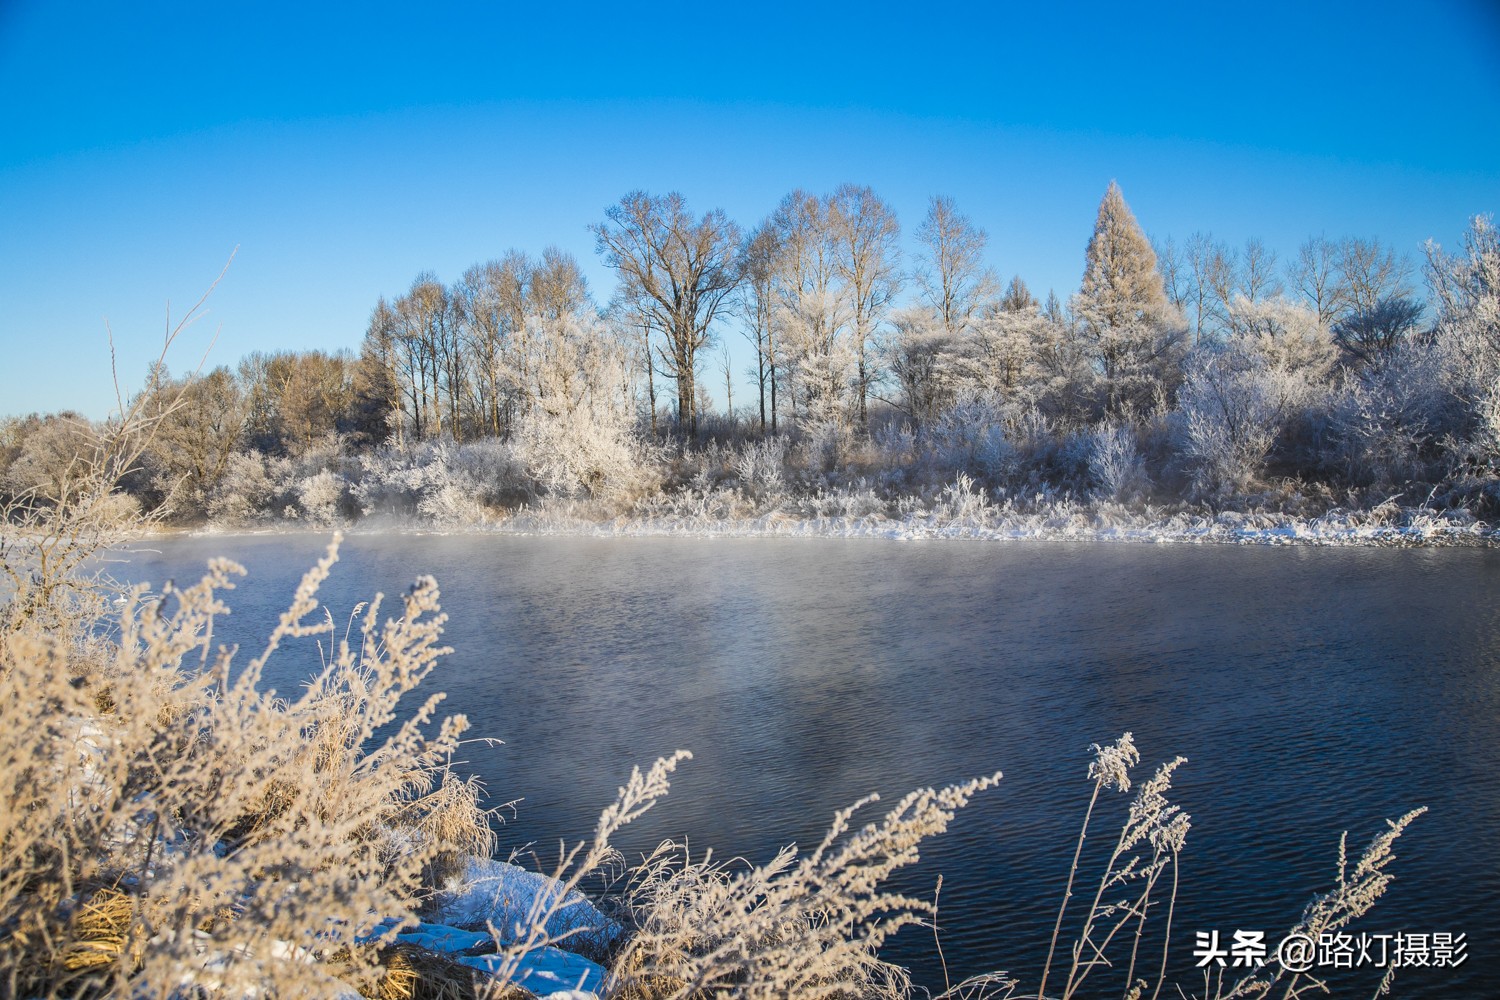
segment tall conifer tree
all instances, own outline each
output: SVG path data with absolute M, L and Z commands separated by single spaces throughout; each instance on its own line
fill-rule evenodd
M 1112 180 L 1099 206 L 1094 230 L 1086 250 L 1086 264 L 1082 285 L 1073 309 L 1080 335 L 1086 339 L 1101 381 L 1100 400 L 1108 416 L 1117 417 L 1147 407 L 1159 391 L 1169 395 L 1180 378 L 1179 362 L 1184 332 L 1180 316 L 1168 301 L 1153 248 L 1125 202 L 1118 184 Z

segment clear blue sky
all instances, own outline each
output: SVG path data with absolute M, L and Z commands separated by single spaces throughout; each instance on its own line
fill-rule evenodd
M 627 190 L 681 191 L 698 211 L 719 206 L 748 228 L 796 186 L 824 192 L 847 180 L 874 186 L 913 231 L 931 194 L 946 194 L 990 233 L 989 261 L 1005 277 L 1018 272 L 1037 293 L 1076 291 L 1097 202 L 1113 177 L 1153 237 L 1206 231 L 1235 244 L 1257 235 L 1286 259 L 1309 234 L 1376 236 L 1417 258 L 1425 238 L 1456 245 L 1470 215 L 1500 211 L 1500 5 L 1490 0 L 1162 5 L 859 4 L 813 10 L 789 6 L 377 3 L 359 5 L 0 2 L 0 415 L 71 408 L 102 418 L 112 406 L 105 319 L 113 329 L 126 388 L 138 385 L 164 331 L 167 304 L 182 312 L 240 248 L 204 319 L 171 364 L 191 369 L 213 332 L 220 334 L 209 363 L 232 363 L 249 350 L 357 348 L 377 296 L 399 294 L 427 268 L 446 281 L 514 246 L 534 253 L 553 243 L 580 258 L 601 303 L 614 286 L 585 229 Z

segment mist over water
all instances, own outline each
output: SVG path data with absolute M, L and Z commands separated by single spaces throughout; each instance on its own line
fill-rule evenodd
M 1355 856 L 1389 819 L 1421 804 L 1430 808 L 1397 843 L 1394 886 L 1354 931 L 1467 933 L 1469 959 L 1459 970 L 1407 970 L 1397 978 L 1400 996 L 1500 994 L 1500 768 L 1500 551 L 1472 549 L 1332 549 L 810 539 L 538 538 L 503 536 L 353 535 L 321 596 L 339 624 L 379 590 L 396 598 L 420 572 L 439 579 L 453 652 L 427 685 L 448 693 L 444 711 L 469 715 L 474 735 L 505 741 L 468 746 L 467 767 L 483 777 L 494 804 L 521 799 L 500 830 L 503 848 L 528 846 L 549 866 L 560 841 L 584 838 L 631 768 L 679 747 L 693 750 L 664 802 L 617 841 L 632 858 L 670 835 L 720 856 L 765 861 L 785 842 L 814 847 L 836 809 L 879 791 L 871 820 L 908 790 L 1003 770 L 1000 787 L 981 795 L 897 885 L 927 897 L 941 872 L 941 943 L 952 977 L 1005 968 L 1034 991 L 1088 796 L 1088 747 L 1132 731 L 1144 758 L 1136 778 L 1181 753 L 1173 797 L 1192 817 L 1174 926 L 1174 979 L 1203 992 L 1191 955 L 1196 930 L 1262 929 L 1273 943 L 1298 919 L 1311 894 L 1332 887 L 1341 831 Z M 255 652 L 327 539 L 309 535 L 182 538 L 150 542 L 111 569 L 123 580 L 195 580 L 206 557 L 225 554 L 250 568 L 215 636 Z M 904 930 L 886 956 L 911 967 L 918 983 L 941 989 L 943 977 L 930 932 Z M 274 658 L 267 681 L 288 695 L 318 666 L 317 646 L 304 640 Z M 1101 800 L 1087 844 L 1100 852 L 1111 846 L 1129 796 Z M 1098 878 L 1087 851 L 1074 906 L 1081 914 Z M 1334 980 L 1367 995 L 1379 974 L 1367 969 Z

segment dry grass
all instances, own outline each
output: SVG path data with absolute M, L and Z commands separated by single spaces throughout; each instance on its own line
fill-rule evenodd
M 477 787 L 453 777 L 448 764 L 466 726 L 461 717 L 436 721 L 437 697 L 428 698 L 384 740 L 374 734 L 397 718 L 397 704 L 425 678 L 444 652 L 436 586 L 422 579 L 403 600 L 399 616 L 380 623 L 377 600 L 298 700 L 281 701 L 260 690 L 260 672 L 281 643 L 329 631 L 317 618 L 315 592 L 336 559 L 336 544 L 306 578 L 264 651 L 241 669 L 232 650 L 212 648 L 213 625 L 239 567 L 216 561 L 203 581 L 162 601 L 125 605 L 113 659 L 79 670 L 67 637 L 49 629 L 16 628 L 0 662 L 0 876 L 0 923 L 11 931 L 0 940 L 0 992 L 26 995 L 123 994 L 147 985 L 204 980 L 227 990 L 254 987 L 296 991 L 308 967 L 341 950 L 356 973 L 373 971 L 381 942 L 360 939 L 382 917 L 410 920 L 443 857 L 493 846 Z
M 632 874 L 626 905 L 635 931 L 611 969 L 615 995 L 640 1000 L 683 1000 L 706 996 L 862 998 L 906 996 L 910 988 L 905 971 L 879 959 L 880 945 L 900 928 L 920 922 L 934 910 L 929 902 L 886 891 L 882 886 L 895 871 L 917 861 L 920 841 L 944 831 L 956 812 L 975 794 L 999 782 L 997 774 L 940 790 L 922 789 L 906 796 L 880 820 L 850 832 L 852 819 L 874 796 L 838 813 L 822 842 L 803 858 L 789 847 L 763 866 L 738 868 L 704 857 L 694 862 L 685 845 L 665 843 Z

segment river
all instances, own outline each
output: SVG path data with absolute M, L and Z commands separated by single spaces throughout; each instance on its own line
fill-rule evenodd
M 1500 551 L 1485 549 L 1342 549 L 859 539 L 558 538 L 393 534 L 350 536 L 322 598 L 339 621 L 376 591 L 399 595 L 418 572 L 439 579 L 453 653 L 427 683 L 499 746 L 469 745 L 464 767 L 483 776 L 494 804 L 520 798 L 499 831 L 505 848 L 530 845 L 544 861 L 555 858 L 559 839 L 583 838 L 632 766 L 681 747 L 693 751 L 664 802 L 619 840 L 635 856 L 669 835 L 724 856 L 766 861 L 782 843 L 817 844 L 834 810 L 874 791 L 889 802 L 907 790 L 1004 770 L 1002 783 L 976 800 L 896 884 L 927 896 L 942 873 L 941 946 L 952 977 L 1005 968 L 1034 991 L 1088 797 L 1088 747 L 1131 731 L 1144 757 L 1137 776 L 1180 753 L 1174 798 L 1192 817 L 1173 932 L 1173 976 L 1190 992 L 1203 990 L 1193 954 L 1198 932 L 1262 929 L 1274 948 L 1314 891 L 1331 888 L 1342 830 L 1355 854 L 1391 819 L 1419 805 L 1430 809 L 1396 845 L 1395 883 L 1355 932 L 1466 935 L 1468 961 L 1456 968 L 1402 970 L 1398 995 L 1500 995 L 1500 672 Z M 225 554 L 249 567 L 217 637 L 255 647 L 327 539 L 311 535 L 187 537 L 149 541 L 111 569 L 124 580 L 194 579 L 206 557 Z M 906 930 L 886 954 L 940 989 L 943 975 L 930 932 Z M 307 644 L 276 658 L 268 680 L 288 693 L 318 662 Z M 1127 797 L 1102 800 L 1088 843 L 1112 841 Z M 1367 995 L 1379 972 L 1367 966 L 1334 977 Z

